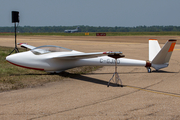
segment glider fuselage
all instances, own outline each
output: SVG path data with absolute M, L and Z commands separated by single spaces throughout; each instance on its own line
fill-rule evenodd
M 14 65 L 21 67 L 38 70 L 43 70 L 49 72 L 60 72 L 67 69 L 80 66 L 102 66 L 114 66 L 115 64 L 115 59 L 107 56 L 96 57 L 94 58 L 76 59 L 66 59 L 56 58 L 57 54 L 58 56 L 60 55 L 67 54 L 65 55 L 71 54 L 82 53 L 77 51 L 65 52 L 54 52 L 45 54 L 37 55 L 35 54 L 31 51 L 26 51 L 28 52 L 24 52 L 11 55 L 6 58 L 7 61 Z M 146 65 L 146 61 L 141 60 L 137 60 L 124 58 L 121 58 L 117 59 L 117 65 L 132 66 L 144 66 Z

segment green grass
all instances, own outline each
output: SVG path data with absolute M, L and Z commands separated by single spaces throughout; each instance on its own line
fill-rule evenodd
M 67 70 L 66 71 L 59 74 L 50 74 L 43 71 L 39 71 L 28 69 L 23 68 L 15 66 L 9 63 L 5 60 L 6 56 L 13 50 L 13 48 L 5 47 L 0 47 L 0 92 L 4 91 L 17 89 L 30 87 L 41 86 L 46 83 L 51 82 L 58 81 L 62 81 L 64 78 L 69 77 L 74 77 L 79 75 L 88 73 L 98 69 L 99 68 L 101 68 L 98 66 L 85 66 L 71 69 Z M 22 53 L 23 49 L 19 49 Z
M 102 33 L 106 33 L 107 36 L 129 36 L 142 35 L 140 36 L 145 35 L 180 35 L 180 32 L 104 32 Z M 79 32 L 77 33 L 17 33 L 17 35 L 29 36 L 30 35 L 51 35 L 66 36 L 85 36 L 85 32 Z M 96 36 L 96 32 L 89 32 L 89 36 Z M 0 35 L 14 35 L 14 33 L 0 33 Z

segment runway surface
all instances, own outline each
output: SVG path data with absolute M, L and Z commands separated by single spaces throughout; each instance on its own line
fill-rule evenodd
M 63 119 L 73 120 L 75 119 L 80 120 L 98 119 L 102 120 L 117 119 L 125 120 L 130 119 L 143 119 L 145 120 L 150 119 L 167 120 L 171 119 L 176 120 L 180 119 L 180 53 L 179 55 L 180 45 L 178 40 L 171 58 L 169 67 L 165 68 L 158 72 L 154 71 L 151 73 L 147 73 L 146 67 L 118 67 L 118 72 L 123 83 L 124 87 L 118 87 L 112 83 L 108 88 L 107 83 L 112 76 L 114 71 L 114 67 L 104 67 L 92 73 L 75 77 L 65 79 L 59 82 L 54 82 L 43 85 L 45 86 L 23 89 L 0 93 L 0 120 L 15 119 L 21 120 L 27 119 L 34 120 Z M 180 40 L 180 36 L 151 36 L 105 37 L 75 37 L 53 36 L 18 36 L 18 42 L 24 42 L 34 46 L 46 45 L 47 44 L 56 45 L 80 51 L 88 52 L 111 51 L 121 51 L 125 54 L 127 58 L 131 58 L 144 60 L 148 60 L 148 38 L 155 38 L 159 39 L 162 47 L 168 39 L 175 39 Z M 13 36 L 0 36 L 0 46 L 14 46 L 13 42 L 14 40 Z

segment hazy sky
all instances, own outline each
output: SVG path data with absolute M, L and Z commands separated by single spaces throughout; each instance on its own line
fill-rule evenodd
M 74 26 L 78 25 L 99 26 L 112 26 L 112 27 L 116 26 L 131 27 L 143 25 L 149 26 L 156 25 L 161 25 L 165 26 L 169 25 L 180 26 L 180 0 L 0 0 L 0 26 L 11 26 L 15 25 L 11 21 L 11 11 L 19 11 L 20 15 L 20 21 L 19 26 Z

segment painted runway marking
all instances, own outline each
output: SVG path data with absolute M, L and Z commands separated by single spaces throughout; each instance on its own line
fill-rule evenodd
M 123 86 L 127 87 L 139 90 L 153 93 L 165 95 L 176 97 L 180 97 L 180 94 L 174 93 L 165 92 L 156 90 L 149 89 L 137 87 L 133 86 L 125 85 Z

